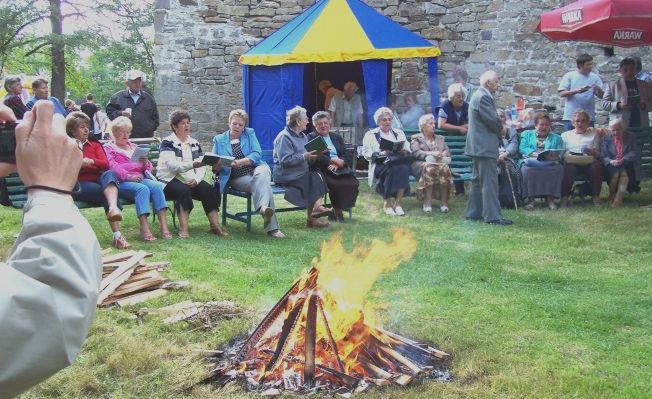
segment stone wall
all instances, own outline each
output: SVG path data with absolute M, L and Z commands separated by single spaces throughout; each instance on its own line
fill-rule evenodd
M 569 2 L 559 0 L 368 0 L 368 4 L 439 46 L 443 53 L 440 59 L 440 89 L 443 94 L 451 80 L 450 73 L 456 65 L 464 65 L 473 84 L 477 85 L 478 76 L 486 69 L 496 69 L 502 77 L 502 88 L 498 98 L 501 106 L 514 103 L 515 95 L 525 95 L 530 100 L 540 100 L 561 109 L 563 105 L 557 94 L 557 84 L 564 73 L 575 68 L 574 58 L 578 53 L 586 52 L 593 55 L 597 70 L 606 82 L 616 77 L 618 61 L 626 54 L 638 54 L 647 68 L 652 68 L 652 48 L 615 49 L 615 56 L 608 57 L 601 46 L 577 43 L 553 43 L 534 31 L 540 14 Z M 157 0 L 155 14 L 156 97 L 162 117 L 175 107 L 189 108 L 193 117 L 194 132 L 208 136 L 226 129 L 228 111 L 242 106 L 240 55 L 312 4 L 313 0 Z M 415 93 L 423 107 L 429 106 L 426 63 L 418 58 L 394 61 L 392 91 L 400 97 L 407 93 Z M 168 128 L 164 122 L 160 128 Z

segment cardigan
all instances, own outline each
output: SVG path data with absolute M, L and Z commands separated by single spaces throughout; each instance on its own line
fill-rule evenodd
M 406 138 L 405 134 L 402 130 L 392 129 L 387 133 L 381 131 L 379 126 L 375 128 L 370 130 L 365 135 L 363 139 L 362 154 L 369 163 L 368 178 L 368 182 L 369 186 L 372 186 L 374 182 L 374 173 L 376 165 L 372 159 L 374 154 L 380 153 L 380 144 L 376 137 L 376 133 L 380 137 L 395 142 L 403 141 L 404 145 L 403 150 L 409 153 L 411 152 L 409 143 Z
M 144 165 L 139 162 L 132 162 L 125 152 L 112 142 L 104 145 L 104 147 L 110 167 L 120 181 L 125 181 L 134 176 L 139 176 L 143 177 L 146 171 L 150 172 L 154 169 L 152 163 L 148 160 Z M 131 148 L 135 148 L 136 144 L 130 143 L 129 144 Z
M 192 155 L 192 160 L 184 161 L 182 151 L 182 143 L 175 133 L 174 133 L 163 139 L 159 147 L 159 154 L 156 177 L 163 182 L 168 183 L 176 177 L 180 181 L 186 183 L 192 178 L 184 178 L 184 174 L 193 169 L 193 162 L 197 160 L 203 156 L 203 151 L 198 141 L 191 137 L 187 137 L 187 143 L 190 147 Z M 203 180 L 206 172 L 206 166 L 194 168 L 194 178 L 198 183 Z
M 78 181 L 99 181 L 100 176 L 104 171 L 108 170 L 110 166 L 103 147 L 99 142 L 87 140 L 82 146 L 83 157 L 91 159 L 95 162 L 89 165 L 82 165 L 78 177 Z
M 261 165 L 266 165 L 266 162 L 262 160 L 262 150 L 253 128 L 245 128 L 240 137 L 240 146 L 246 158 L 251 159 L 254 167 Z M 213 137 L 213 145 L 212 152 L 218 155 L 233 156 L 230 134 L 228 130 Z M 221 192 L 224 192 L 228 184 L 230 177 L 231 171 L 230 167 L 223 166 L 219 172 L 219 176 Z
M 449 148 L 446 143 L 443 136 L 439 135 L 435 135 L 434 145 L 431 145 L 422 133 L 412 136 L 410 146 L 415 161 L 411 165 L 413 175 L 418 176 L 420 175 L 427 156 L 428 156 L 427 152 L 436 151 L 445 152 L 444 156 L 450 156 Z
M 537 134 L 536 130 L 528 130 L 521 133 L 521 137 L 519 147 L 519 151 L 522 158 L 518 163 L 521 164 L 534 152 L 537 150 Z M 544 150 L 553 149 L 563 149 L 564 145 L 560 135 L 554 133 L 549 133 L 544 142 Z

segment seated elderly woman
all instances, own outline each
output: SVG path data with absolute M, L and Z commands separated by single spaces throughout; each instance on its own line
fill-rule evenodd
M 82 166 L 79 173 L 78 180 L 80 190 L 73 193 L 74 200 L 103 206 L 113 234 L 113 245 L 118 249 L 125 249 L 131 247 L 121 233 L 119 223 L 122 219 L 122 214 L 118 206 L 119 182 L 116 176 L 109 168 L 109 164 L 102 145 L 89 134 L 90 120 L 83 112 L 72 112 L 66 118 L 66 131 L 69 136 L 75 139 L 80 143 L 83 154 Z
M 329 195 L 333 209 L 333 219 L 339 222 L 344 222 L 343 209 L 349 209 L 354 208 L 358 194 L 358 182 L 354 175 L 354 171 L 350 167 L 352 164 L 352 155 L 346 151 L 344 141 L 342 137 L 334 133 L 330 133 L 331 125 L 331 120 L 330 116 L 327 112 L 319 111 L 313 115 L 312 120 L 315 132 L 309 134 L 307 139 L 311 140 L 319 136 L 323 137 L 328 146 L 328 153 L 320 155 L 317 159 L 315 164 L 321 171 L 326 180 L 329 191 Z
M 393 113 L 388 107 L 381 107 L 374 114 L 374 120 L 378 126 L 368 131 L 363 138 L 362 154 L 369 162 L 368 180 L 370 187 L 376 182 L 376 191 L 383 196 L 384 201 L 383 205 L 385 214 L 392 216 L 404 216 L 405 212 L 401 206 L 402 198 L 409 193 L 410 187 L 409 183 L 410 165 L 412 161 L 409 144 L 403 131 L 391 127 Z M 385 146 L 393 143 L 392 148 Z M 381 149 L 381 141 L 385 144 Z
M 248 116 L 244 110 L 237 109 L 230 112 L 228 120 L 229 130 L 213 137 L 213 153 L 236 158 L 229 167 L 220 165 L 214 170 L 219 172 L 219 180 L 220 188 L 223 192 L 229 186 L 236 190 L 247 192 L 252 194 L 255 209 L 261 214 L 264 222 L 264 228 L 268 235 L 275 238 L 282 238 L 286 236 L 280 231 L 275 211 L 275 207 L 271 185 L 271 170 L 262 158 L 262 151 L 254 130 L 246 127 Z
M 559 155 L 562 151 L 563 143 L 559 135 L 551 132 L 551 122 L 548 114 L 540 113 L 535 116 L 535 130 L 528 130 L 521 133 L 519 148 L 522 157 L 520 161 L 523 186 L 522 185 L 523 196 L 528 202 L 525 207 L 527 211 L 535 208 L 534 197 L 545 197 L 549 208 L 556 209 L 555 198 L 561 198 L 561 186 L 563 175 L 563 168 L 559 163 Z M 559 150 L 544 153 L 547 150 Z
M 564 173 L 562 183 L 562 198 L 560 202 L 561 206 L 566 207 L 570 206 L 569 197 L 573 188 L 575 177 L 578 171 L 583 173 L 588 177 L 591 187 L 591 192 L 593 204 L 597 206 L 601 204 L 599 197 L 601 189 L 603 177 L 603 169 L 600 156 L 601 136 L 597 130 L 589 127 L 590 119 L 588 113 L 582 109 L 577 109 L 574 114 L 572 121 L 575 129 L 562 133 L 561 137 L 563 141 L 566 152 L 564 156 Z
M 464 87 L 461 83 L 454 83 L 448 87 L 448 100 L 444 101 L 439 109 L 438 118 L 438 128 L 452 131 L 462 135 L 466 135 L 468 131 L 468 125 L 469 121 L 468 110 L 469 105 L 465 101 L 466 91 Z M 465 191 L 463 181 L 455 181 L 455 195 L 463 195 Z
M 609 186 L 609 203 L 611 207 L 616 208 L 621 207 L 625 191 L 636 192 L 640 190 L 639 183 L 642 178 L 642 173 L 640 151 L 635 135 L 633 133 L 625 131 L 622 119 L 614 119 L 609 124 L 610 135 L 606 136 L 603 140 L 601 146 L 601 160 L 606 169 Z
M 411 137 L 410 149 L 415 160 L 411 166 L 413 174 L 419 178 L 416 190 L 417 197 L 423 202 L 423 211 L 427 213 L 432 212 L 432 204 L 433 194 L 441 200 L 440 212 L 445 213 L 449 212 L 448 202 L 450 190 L 452 183 L 452 176 L 449 166 L 451 159 L 449 149 L 443 137 L 435 133 L 435 119 L 433 114 L 425 114 L 420 117 L 418 123 L 420 133 Z
M 317 216 L 326 215 L 331 213 L 312 214 L 316 204 L 328 190 L 324 178 L 319 171 L 313 170 L 310 166 L 315 164 L 320 155 L 314 151 L 307 152 L 304 146 L 310 141 L 304 132 L 308 123 L 307 111 L 301 107 L 297 106 L 287 111 L 286 118 L 287 125 L 276 137 L 273 143 L 274 181 L 286 187 L 285 199 L 294 205 L 307 208 L 307 217 L 306 226 L 310 228 L 322 228 L 328 226 L 328 222 L 320 221 Z
M 519 144 L 518 135 L 515 129 L 508 127 L 506 123 L 506 116 L 505 111 L 499 109 L 498 114 L 503 127 L 500 133 L 498 165 L 499 167 L 499 200 L 502 207 L 511 208 L 516 207 L 521 201 L 522 197 L 521 180 L 521 173 L 516 160 L 519 154 Z
M 170 125 L 174 133 L 162 140 L 159 149 L 159 157 L 156 177 L 165 184 L 164 193 L 167 199 L 176 200 L 176 209 L 179 219 L 179 238 L 189 238 L 189 215 L 194 207 L 193 198 L 201 201 L 205 213 L 209 221 L 210 232 L 219 236 L 227 235 L 218 222 L 220 199 L 219 188 L 204 181 L 206 167 L 202 162 L 203 151 L 198 141 L 190 136 L 190 114 L 184 110 L 175 110 L 170 115 Z
M 131 159 L 137 146 L 129 141 L 130 135 L 133 127 L 129 118 L 122 116 L 112 121 L 112 141 L 104 145 L 110 167 L 120 181 L 119 186 L 121 190 L 127 198 L 134 202 L 139 221 L 141 238 L 148 243 L 157 240 L 152 234 L 148 221 L 148 216 L 151 212 L 150 201 L 152 202 L 158 218 L 162 238 L 167 239 L 173 238 L 168 228 L 166 215 L 167 205 L 162 186 L 152 175 L 153 166 L 147 157 L 142 157 L 137 160 L 133 161 Z

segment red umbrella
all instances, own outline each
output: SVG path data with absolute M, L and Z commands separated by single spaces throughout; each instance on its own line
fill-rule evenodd
M 553 11 L 542 14 L 537 30 L 553 41 L 582 41 L 624 47 L 631 47 L 645 45 L 652 45 L 652 0 L 580 0 L 569 5 Z

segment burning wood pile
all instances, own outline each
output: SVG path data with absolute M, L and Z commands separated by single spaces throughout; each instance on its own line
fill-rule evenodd
M 151 253 L 131 250 L 103 257 L 103 271 L 97 305 L 103 307 L 115 305 L 122 306 L 133 305 L 157 297 L 164 295 L 170 290 L 181 288 L 188 285 L 188 281 L 172 282 L 158 273 L 168 267 L 170 263 L 166 261 L 148 263 L 143 260 L 147 257 L 152 257 Z
M 314 260 L 311 268 L 304 272 L 246 340 L 224 351 L 209 379 L 222 386 L 234 380 L 244 381 L 247 389 L 260 391 L 266 395 L 277 394 L 282 389 L 308 394 L 320 390 L 346 395 L 362 391 L 372 385 L 383 386 L 393 384 L 404 386 L 419 378 L 449 378 L 445 368 L 449 355 L 426 344 L 419 343 L 375 326 L 373 310 L 363 305 L 365 297 L 380 274 L 394 269 L 400 262 L 411 258 L 416 248 L 416 243 L 411 233 L 396 229 L 392 243 L 374 241 L 368 250 L 359 247 L 348 254 L 344 249 L 339 235 L 324 244 L 320 260 Z

